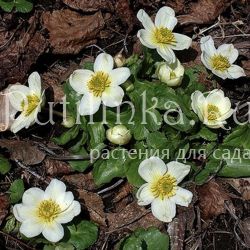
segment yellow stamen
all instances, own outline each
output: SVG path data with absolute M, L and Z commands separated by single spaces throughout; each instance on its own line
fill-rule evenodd
M 40 99 L 37 95 L 33 94 L 31 95 L 26 96 L 26 100 L 25 98 L 21 103 L 21 107 L 26 117 L 27 116 L 28 116 L 36 109 L 40 102 Z
M 176 77 L 176 75 L 174 71 L 171 71 L 170 74 L 170 80 L 177 78 Z
M 219 54 L 220 55 L 214 55 L 211 59 L 212 68 L 219 71 L 223 71 L 222 72 L 226 70 L 231 66 L 227 57 L 223 56 Z
M 154 38 L 156 43 L 166 45 L 166 44 L 170 45 L 174 45 L 176 42 L 175 37 L 171 30 L 168 30 L 170 29 L 163 27 L 159 27 L 161 28 L 156 28 L 154 31 Z
M 176 191 L 176 185 L 177 187 L 176 179 L 168 174 L 164 174 L 166 175 L 162 176 L 159 178 L 152 184 L 151 189 L 152 192 L 154 197 L 156 198 L 160 197 L 159 198 L 163 200 L 166 197 L 171 197 L 175 195 Z
M 95 97 L 100 97 L 105 90 L 107 88 L 110 86 L 111 82 L 109 75 L 106 73 L 101 71 L 97 71 L 92 77 L 88 83 L 88 87 L 91 92 L 92 92 Z
M 213 121 L 218 120 L 216 119 L 220 117 L 220 112 L 218 107 L 214 105 L 210 104 L 208 104 L 207 107 L 207 120 L 209 121 Z
M 40 203 L 38 208 L 37 211 L 37 215 L 42 222 L 46 223 L 50 223 L 54 221 L 62 211 L 61 210 L 60 206 L 54 201 L 51 199 L 47 200 L 45 200 Z

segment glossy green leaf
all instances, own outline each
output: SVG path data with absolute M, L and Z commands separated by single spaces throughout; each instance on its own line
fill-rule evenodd
M 24 188 L 24 184 L 22 179 L 17 179 L 19 180 L 15 180 L 11 185 L 9 190 L 10 194 L 10 200 L 12 204 L 14 204 L 18 202 L 22 199 L 22 196 L 25 190 Z
M 93 124 L 88 124 L 87 126 L 90 137 L 90 149 L 96 148 L 97 145 L 104 142 L 105 138 L 106 139 L 104 126 L 103 125 L 101 122 L 96 122 Z
M 72 140 L 76 138 L 79 133 L 80 127 L 77 125 L 75 125 L 75 126 L 71 128 L 62 134 L 58 137 L 52 139 L 56 144 L 60 145 L 64 145 L 71 141 Z
M 4 156 L 0 155 L 0 174 L 4 174 L 3 175 L 7 173 L 8 173 L 11 168 L 11 166 L 9 162 Z

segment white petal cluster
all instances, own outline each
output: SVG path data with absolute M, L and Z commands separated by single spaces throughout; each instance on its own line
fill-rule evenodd
M 98 111 L 100 106 L 101 102 L 106 106 L 111 107 L 115 107 L 120 105 L 122 101 L 124 94 L 123 89 L 119 86 L 123 83 L 129 78 L 130 74 L 130 70 L 126 67 L 122 67 L 114 69 L 114 61 L 112 56 L 103 52 L 102 54 L 98 55 L 94 63 L 94 72 L 90 70 L 83 69 L 75 70 L 71 75 L 69 81 L 72 88 L 79 94 L 83 95 L 79 107 L 79 111 L 80 115 L 92 115 Z
M 15 120 L 12 125 L 10 129 L 13 133 L 16 133 L 23 128 L 27 128 L 34 124 L 37 118 L 39 112 L 43 103 L 43 94 L 41 88 L 41 80 L 40 76 L 37 72 L 33 72 L 28 79 L 28 83 L 29 87 L 23 85 L 17 84 L 14 85 L 9 88 L 9 100 L 11 104 L 16 110 L 22 112 Z
M 165 62 L 160 63 L 157 65 L 156 74 L 158 78 L 160 81 L 165 83 L 169 86 L 171 87 L 175 87 L 181 85 L 184 74 L 184 68 L 181 64 L 178 59 L 174 62 L 176 63 L 168 64 Z
M 206 97 L 199 91 L 195 91 L 192 95 L 191 97 L 192 101 L 192 107 L 193 111 L 197 114 L 200 120 L 201 121 L 206 125 L 211 128 L 218 128 L 223 127 L 226 123 L 227 125 L 226 119 L 227 119 L 232 115 L 234 111 L 231 107 L 231 103 L 229 98 L 225 96 L 223 91 L 218 89 L 214 89 L 213 91 L 209 92 L 209 93 Z
M 221 78 L 224 79 L 228 78 L 231 79 L 236 79 L 240 77 L 245 76 L 245 72 L 244 71 L 240 66 L 233 64 L 236 60 L 238 56 L 238 50 L 234 48 L 233 44 L 223 44 L 221 45 L 216 49 L 214 45 L 214 42 L 211 36 L 208 36 L 201 38 L 201 49 L 202 53 L 201 55 L 201 59 L 204 65 L 216 75 Z
M 126 126 L 122 125 L 118 125 L 111 128 L 109 128 L 106 132 L 106 136 L 109 141 L 115 144 L 120 145 L 126 145 L 131 140 L 132 136 L 130 132 L 130 130 L 128 130 Z
M 181 50 L 188 49 L 192 43 L 192 39 L 185 35 L 172 32 L 177 23 L 177 19 L 175 16 L 175 12 L 171 7 L 164 7 L 160 8 L 156 15 L 154 23 L 145 11 L 141 9 L 137 14 L 137 17 L 142 24 L 144 28 L 138 31 L 137 35 L 143 45 L 151 49 L 156 49 L 159 55 L 169 63 L 174 63 L 176 59 L 175 52 L 174 54 L 173 50 Z
M 166 165 L 160 158 L 156 157 L 152 157 L 141 162 L 140 166 L 138 171 L 140 175 L 146 182 L 139 189 L 136 195 L 138 200 L 138 205 L 145 206 L 151 204 L 151 209 L 154 216 L 158 219 L 164 222 L 171 222 L 176 214 L 176 204 L 179 205 L 188 207 L 192 199 L 193 195 L 191 192 L 181 187 L 177 186 L 184 178 L 190 171 L 190 166 L 174 161 L 171 162 Z
M 20 232 L 24 235 L 29 238 L 37 236 L 42 233 L 47 240 L 51 242 L 58 242 L 63 238 L 64 234 L 64 230 L 62 225 L 71 221 L 75 216 L 79 215 L 81 210 L 79 202 L 74 200 L 73 192 L 66 192 L 66 187 L 64 183 L 56 179 L 53 179 L 48 186 L 45 191 L 38 188 L 31 188 L 24 192 L 22 199 L 22 203 L 14 206 L 13 211 L 14 215 L 17 220 L 21 222 Z

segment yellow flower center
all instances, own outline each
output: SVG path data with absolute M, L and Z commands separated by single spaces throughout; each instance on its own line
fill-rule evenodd
M 92 92 L 95 97 L 100 97 L 105 90 L 107 88 L 110 86 L 111 82 L 109 75 L 106 73 L 101 71 L 97 71 L 92 77 L 88 83 L 88 87 L 90 91 L 91 92 Z
M 220 117 L 220 112 L 218 107 L 214 105 L 210 104 L 208 104 L 207 107 L 207 120 L 209 121 L 213 121 L 218 120 L 216 119 Z
M 214 55 L 211 59 L 212 68 L 219 71 L 224 71 L 226 70 L 231 66 L 227 57 L 223 56 L 219 54 L 220 55 Z
M 177 78 L 176 77 L 176 75 L 174 71 L 171 71 L 170 74 L 170 80 Z
M 46 223 L 50 223 L 54 221 L 62 211 L 61 210 L 60 206 L 54 201 L 51 199 L 47 200 L 44 200 L 40 203 L 37 211 L 37 215 L 42 222 Z
M 25 98 L 21 103 L 21 107 L 26 117 L 27 116 L 28 116 L 36 109 L 40 102 L 40 99 L 37 95 L 33 94 L 31 95 L 26 96 L 26 100 Z
M 164 44 L 174 45 L 176 42 L 175 37 L 171 30 L 168 29 L 163 27 L 159 27 L 161 28 L 156 28 L 154 31 L 154 36 L 156 43 L 162 44 L 166 45 Z
M 176 179 L 168 174 L 164 174 L 166 175 L 162 176 L 159 178 L 152 184 L 151 189 L 152 192 L 154 197 L 156 198 L 160 197 L 159 198 L 163 200 L 166 197 L 170 197 L 175 195 L 176 191 L 176 185 L 177 187 Z

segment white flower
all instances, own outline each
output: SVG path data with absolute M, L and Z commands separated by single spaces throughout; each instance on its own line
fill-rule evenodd
M 139 30 L 137 35 L 143 45 L 151 49 L 156 49 L 160 56 L 165 59 L 169 63 L 174 63 L 176 58 L 173 50 L 181 50 L 188 49 L 192 43 L 192 39 L 184 35 L 172 32 L 177 23 L 177 18 L 175 17 L 175 13 L 173 9 L 169 7 L 163 7 L 156 13 L 155 23 L 153 23 L 151 19 L 145 11 L 141 9 L 138 13 L 137 17 L 142 24 L 144 29 Z
M 130 132 L 131 131 L 127 129 L 126 126 L 122 125 L 118 125 L 114 127 L 107 130 L 106 132 L 106 136 L 109 141 L 115 144 L 121 145 L 125 145 L 126 144 L 131 140 L 132 136 Z
M 111 107 L 115 107 L 120 105 L 122 101 L 124 94 L 123 89 L 119 86 L 123 83 L 128 79 L 130 75 L 130 71 L 128 68 L 124 67 L 113 69 L 114 63 L 113 57 L 105 53 L 101 53 L 103 54 L 98 55 L 94 63 L 94 72 L 90 70 L 82 69 L 77 70 L 72 73 L 69 79 L 70 84 L 73 89 L 78 93 L 83 95 L 79 107 L 79 111 L 80 115 L 91 115 L 97 112 L 102 101 L 105 106 Z
M 63 238 L 64 234 L 64 230 L 62 225 L 71 221 L 75 216 L 79 215 L 81 210 L 79 202 L 74 200 L 73 192 L 66 192 L 66 187 L 64 183 L 56 179 L 53 179 L 48 186 L 45 191 L 38 188 L 31 188 L 24 192 L 22 199 L 22 203 L 14 206 L 13 211 L 14 215 L 17 220 L 21 222 L 20 232 L 24 235 L 29 238 L 37 236 L 42 233 L 44 237 L 48 240 L 52 242 L 57 242 Z
M 223 79 L 229 78 L 230 79 L 235 79 L 246 75 L 244 71 L 240 66 L 232 64 L 236 61 L 236 60 L 238 56 L 238 50 L 234 48 L 233 44 L 226 44 L 220 45 L 217 50 L 214 45 L 214 42 L 211 36 L 208 36 L 201 38 L 201 49 L 202 53 L 201 55 L 201 59 L 204 65 L 216 75 Z
M 192 95 L 191 97 L 192 101 L 192 107 L 193 111 L 197 114 L 200 120 L 206 125 L 211 128 L 218 128 L 222 127 L 227 123 L 226 120 L 227 119 L 232 115 L 234 111 L 231 107 L 231 103 L 229 98 L 224 96 L 224 92 L 223 91 L 218 89 L 214 89 L 213 91 L 209 92 L 209 93 L 206 97 L 199 91 L 195 91 Z
M 172 87 L 181 85 L 184 73 L 184 68 L 181 64 L 178 59 L 177 59 L 175 63 L 171 64 L 163 63 L 165 62 L 160 63 L 157 65 L 156 74 L 160 81 L 161 81 Z
M 191 192 L 181 187 L 177 186 L 184 178 L 188 174 L 190 170 L 190 166 L 174 161 L 171 162 L 166 165 L 160 158 L 156 157 L 152 157 L 141 162 L 140 166 L 138 171 L 140 175 L 147 183 L 143 184 L 139 189 L 136 195 L 138 200 L 138 205 L 145 206 L 151 204 L 151 209 L 154 216 L 158 219 L 164 222 L 171 222 L 176 214 L 176 204 L 179 205 L 188 207 L 191 201 L 193 196 Z
M 9 99 L 11 104 L 16 110 L 22 112 L 15 120 L 12 125 L 10 129 L 13 133 L 16 133 L 23 128 L 27 128 L 35 123 L 39 111 L 43 103 L 43 94 L 41 90 L 41 80 L 40 75 L 36 72 L 34 72 L 29 76 L 28 81 L 29 87 L 22 85 L 17 84 L 10 87 L 9 92 Z

